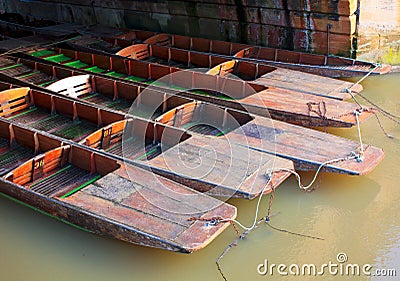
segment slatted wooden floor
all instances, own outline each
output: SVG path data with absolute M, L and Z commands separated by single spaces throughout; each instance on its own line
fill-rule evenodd
M 78 141 L 89 135 L 91 133 L 97 130 L 97 125 L 89 122 L 85 120 L 79 120 L 73 121 L 72 118 L 63 115 L 57 114 L 52 114 L 49 112 L 40 108 L 35 107 L 33 108 L 28 108 L 18 112 L 14 115 L 8 117 L 9 119 L 24 125 L 40 130 L 48 132 L 60 137 L 73 140 Z
M 152 142 L 144 143 L 144 145 L 142 140 L 133 138 L 127 138 L 120 141 L 116 143 L 111 147 L 106 150 L 106 151 L 119 156 L 129 159 L 142 161 L 143 160 L 149 160 L 161 154 L 162 152 L 161 148 L 161 144 L 156 142 L 154 143 Z
M 27 186 L 30 190 L 49 197 L 56 195 L 62 197 L 77 191 L 95 181 L 101 177 L 99 174 L 94 173 L 92 174 L 88 171 L 82 169 L 76 166 L 68 165 L 63 167 L 53 170 L 39 179 L 31 183 Z
M 23 163 L 34 156 L 33 150 L 16 144 L 12 147 L 10 147 L 9 141 L 5 139 L 1 138 L 0 141 L 0 176 L 4 175 L 19 165 Z
M 122 98 L 118 98 L 117 100 L 113 100 L 113 99 L 101 94 L 97 93 L 90 93 L 83 96 L 79 96 L 79 99 L 81 99 L 94 104 L 108 108 L 114 110 L 120 111 L 126 113 L 128 113 L 130 108 L 132 104 L 132 101 Z

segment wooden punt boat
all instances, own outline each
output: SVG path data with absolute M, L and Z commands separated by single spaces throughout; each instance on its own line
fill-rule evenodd
M 270 177 L 265 177 L 265 171 L 277 163 L 288 169 L 293 168 L 293 162 L 258 151 L 252 151 L 238 144 L 230 144 L 223 138 L 210 140 L 204 137 L 191 135 L 182 130 L 160 124 L 147 120 L 135 118 L 125 119 L 125 115 L 90 105 L 68 98 L 24 88 L 14 88 L 0 93 L 0 115 L 19 124 L 23 124 L 35 129 L 45 131 L 55 136 L 81 142 L 87 146 L 105 150 L 107 154 L 141 167 L 146 167 L 163 176 L 169 177 L 190 187 L 217 196 L 231 197 L 254 198 L 262 192 L 269 193 L 272 187 L 276 187 L 290 175 L 287 171 L 277 172 Z M 184 166 L 171 166 L 171 163 L 180 163 L 180 156 L 179 151 L 185 151 Z M 213 149 L 204 146 L 210 143 L 222 150 L 213 154 Z M 193 169 L 186 168 L 195 166 L 197 171 L 206 170 L 210 172 L 202 174 L 195 174 Z M 177 150 L 178 155 L 168 156 L 164 153 Z M 160 160 L 151 162 L 155 157 Z M 198 151 L 204 152 L 201 156 Z
M 199 250 L 206 246 L 225 229 L 236 215 L 236 208 L 211 197 L 192 190 L 182 185 L 154 174 L 149 171 L 136 167 L 71 143 L 67 144 L 47 134 L 38 133 L 0 118 L 0 161 L 2 165 L 0 171 L 0 194 L 67 223 L 97 234 L 140 245 L 187 253 Z M 206 218 L 219 217 L 227 221 L 213 225 L 190 219 L 194 217 Z M 136 177 L 128 177 L 128 173 Z
M 97 77 L 91 77 L 98 80 L 90 82 L 90 75 L 82 75 L 63 79 L 48 86 L 48 88 L 60 94 L 66 93 L 71 96 L 91 102 L 101 102 L 107 98 L 100 98 L 102 92 L 110 101 L 112 97 L 118 97 L 119 93 L 131 93 L 134 97 L 129 111 L 123 111 L 131 115 L 140 116 L 147 119 L 153 119 L 161 123 L 190 130 L 200 134 L 218 137 L 224 135 L 230 143 L 234 143 L 273 155 L 292 160 L 298 170 L 315 170 L 325 161 L 344 157 L 352 152 L 357 152 L 359 148 L 357 143 L 325 133 L 276 121 L 263 117 L 250 115 L 244 112 L 223 108 L 209 103 L 194 101 L 190 99 L 151 90 L 139 91 L 135 86 Z M 358 175 L 370 172 L 384 157 L 383 150 L 369 146 L 365 146 L 365 151 L 369 151 L 364 162 L 360 163 L 354 160 L 344 161 L 327 166 L 324 170 L 339 173 L 346 173 Z M 99 85 L 100 92 L 93 90 L 92 86 Z M 94 92 L 94 100 L 84 98 L 88 96 L 92 97 Z M 167 154 L 178 153 L 166 151 Z M 89 140 L 88 144 L 95 142 Z M 98 132 L 97 137 L 101 136 Z
M 334 79 L 292 70 L 266 65 L 261 62 L 256 62 L 244 60 L 238 57 L 222 56 L 211 53 L 205 53 L 160 45 L 142 44 L 135 42 L 135 45 L 126 47 L 127 43 L 116 38 L 114 44 L 114 49 L 119 49 L 116 54 L 124 57 L 166 65 L 182 69 L 207 68 L 220 67 L 217 65 L 234 60 L 236 65 L 234 69 L 235 75 L 240 78 L 255 83 L 270 87 L 275 87 L 302 92 L 302 93 L 339 99 L 347 99 L 352 97 L 345 92 L 345 88 L 357 93 L 362 90 L 362 86 Z M 89 43 L 94 40 L 99 40 L 109 44 L 111 42 L 105 40 L 91 37 L 87 38 L 85 36 L 77 40 L 73 40 L 66 43 L 67 47 L 75 50 L 104 55 L 112 55 L 109 49 L 100 47 L 102 44 L 93 45 Z M 144 41 L 149 42 L 152 37 Z
M 127 81 L 145 87 L 151 86 L 162 91 L 194 99 L 218 104 L 226 107 L 243 110 L 243 108 L 253 114 L 270 117 L 279 120 L 305 126 L 321 126 L 350 127 L 357 124 L 353 113 L 358 108 L 355 104 L 277 88 L 268 88 L 261 85 L 217 75 L 217 76 L 188 70 L 182 71 L 176 68 L 118 57 L 106 56 L 62 49 L 52 50 L 47 49 L 29 53 L 28 59 L 17 60 L 6 57 L 0 58 L 0 73 L 26 80 L 30 79 L 34 69 L 39 69 L 39 62 L 58 62 L 54 65 L 62 65 L 78 69 L 83 72 Z M 24 67 L 23 71 L 28 73 L 26 79 L 16 66 L 20 67 L 20 63 L 33 68 L 29 74 Z M 373 115 L 369 112 L 364 112 L 359 121 L 363 121 Z M 47 76 L 53 76 L 52 68 L 48 66 L 49 72 Z M 36 59 L 36 64 L 29 59 Z M 200 91 L 194 91 L 189 89 L 200 89 Z
M 268 66 L 261 63 L 243 60 L 239 60 L 235 57 L 223 57 L 208 53 L 203 53 L 157 45 L 137 44 L 125 48 L 116 53 L 119 55 L 135 59 L 158 63 L 183 69 L 188 68 L 214 68 L 220 71 L 214 71 L 215 75 L 220 75 L 227 72 L 222 72 L 223 65 L 230 64 L 230 73 L 241 79 L 268 87 L 273 87 L 285 89 L 328 98 L 343 99 L 350 98 L 345 90 L 347 89 L 357 93 L 362 90 L 362 86 L 339 80 L 281 68 Z
M 373 63 L 359 60 L 331 55 L 323 55 L 299 52 L 268 47 L 265 47 L 200 38 L 168 34 L 158 34 L 144 41 L 144 43 L 172 47 L 179 49 L 187 50 L 205 53 L 210 53 L 217 54 L 224 57 L 239 58 L 247 61 L 258 62 L 272 66 L 320 75 L 327 77 L 350 77 L 363 76 L 371 72 L 371 75 L 376 75 L 388 73 L 391 69 L 390 65 L 377 65 Z M 129 40 L 130 33 L 129 32 L 124 35 L 119 35 L 114 37 L 121 39 L 125 38 Z
M 246 142 L 248 146 L 255 150 L 267 152 L 293 161 L 297 170 L 309 170 L 316 169 L 323 163 L 330 160 L 348 157 L 360 149 L 359 144 L 352 141 L 325 133 L 304 128 L 277 121 L 272 122 L 262 117 L 249 115 L 243 112 L 238 112 L 221 108 L 216 105 L 195 101 L 175 108 L 157 118 L 155 121 L 168 125 L 186 129 L 199 134 L 207 134 L 218 135 L 221 130 L 232 143 Z M 364 160 L 360 162 L 354 159 L 326 165 L 323 170 L 331 172 L 361 175 L 369 173 L 384 158 L 384 150 L 364 144 Z M 240 127 L 235 124 L 239 122 L 243 123 Z M 227 118 L 226 114 L 235 118 Z M 240 120 L 251 120 L 246 122 Z

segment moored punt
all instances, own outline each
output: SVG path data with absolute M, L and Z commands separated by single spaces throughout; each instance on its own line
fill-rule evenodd
M 194 133 L 218 136 L 223 131 L 229 141 L 233 143 L 246 143 L 250 148 L 279 156 L 293 161 L 297 170 L 309 170 L 316 169 L 327 161 L 349 157 L 361 153 L 359 143 L 325 133 L 288 124 L 283 122 L 273 121 L 257 116 L 252 116 L 243 112 L 238 112 L 221 108 L 215 105 L 197 101 L 182 105 L 165 113 L 156 119 L 157 122 L 180 128 L 184 128 Z M 350 159 L 324 165 L 323 171 L 356 175 L 363 175 L 369 173 L 380 163 L 384 156 L 382 149 L 367 145 L 363 145 L 363 159 Z M 273 169 L 279 169 L 278 164 Z
M 241 79 L 268 87 L 273 87 L 291 90 L 311 95 L 344 100 L 351 98 L 347 90 L 357 93 L 362 90 L 362 86 L 339 80 L 281 68 L 266 65 L 261 63 L 242 60 L 235 58 L 217 56 L 211 53 L 204 53 L 156 45 L 140 44 L 136 44 L 120 50 L 117 54 L 121 56 L 144 61 L 153 62 L 183 69 L 200 68 L 213 68 L 218 69 L 222 68 L 224 64 L 231 64 L 231 72 Z M 220 74 L 217 70 L 215 73 Z
M 178 182 L 184 183 L 190 187 L 217 196 L 229 196 L 248 198 L 254 198 L 262 192 L 268 193 L 286 179 L 291 174 L 286 171 L 274 173 L 267 177 L 264 172 L 276 163 L 292 170 L 293 165 L 291 161 L 279 158 L 262 152 L 252 151 L 237 144 L 229 144 L 225 139 L 213 139 L 214 147 L 223 149 L 214 154 L 213 150 L 203 146 L 210 141 L 203 137 L 191 135 L 182 130 L 145 120 L 136 118 L 125 119 L 125 115 L 99 108 L 68 98 L 24 88 L 16 88 L 0 92 L 1 102 L 0 115 L 17 123 L 27 125 L 35 129 L 42 130 L 65 139 L 80 141 L 87 146 L 100 150 L 106 151 L 107 155 L 112 155 L 135 165 L 148 168 L 163 176 L 167 176 Z M 165 156 L 164 153 L 173 149 L 177 151 L 185 151 L 185 165 L 180 167 L 168 165 L 168 163 L 179 163 L 180 156 Z M 154 165 L 149 161 L 156 158 L 166 161 L 165 165 Z M 194 176 L 194 169 L 187 169 L 191 165 L 196 167 L 195 171 L 212 171 Z M 199 151 L 205 152 L 200 156 Z M 193 149 L 186 150 L 188 146 Z
M 54 66 L 42 67 L 45 60 L 78 69 L 84 72 L 125 81 L 144 87 L 150 86 L 161 91 L 198 100 L 215 103 L 227 107 L 241 110 L 244 108 L 251 113 L 305 126 L 323 126 L 350 127 L 356 125 L 356 120 L 353 113 L 358 108 L 355 104 L 278 88 L 270 88 L 257 84 L 218 75 L 212 75 L 188 70 L 180 71 L 176 68 L 118 57 L 112 57 L 62 49 L 55 50 L 47 49 L 30 53 L 33 57 L 40 57 L 44 59 L 37 59 L 40 63 L 25 59 L 10 59 L 10 57 L 4 57 L 0 59 L 0 73 L 27 81 L 34 74 L 41 69 L 47 69 L 48 81 L 35 84 L 46 85 L 55 75 L 53 69 L 58 69 Z M 371 116 L 372 112 L 364 112 L 360 118 L 360 122 Z M 18 69 L 21 64 L 31 68 L 30 74 L 24 67 L 22 74 Z
M 218 137 L 225 136 L 230 143 L 236 144 L 279 156 L 293 161 L 297 169 L 306 170 L 315 170 L 326 161 L 349 156 L 353 152 L 358 154 L 359 148 L 357 143 L 325 133 L 292 125 L 239 111 L 224 108 L 204 102 L 198 102 L 185 98 L 150 90 L 146 90 L 135 96 L 132 106 L 128 112 L 124 111 L 130 115 L 139 116 L 149 119 L 154 119 L 158 122 L 192 131 L 200 134 Z M 326 166 L 323 170 L 338 173 L 344 173 L 360 175 L 370 172 L 382 159 L 384 155 L 382 150 L 377 148 L 366 145 L 364 146 L 365 160 L 361 162 L 354 160 L 343 161 Z M 67 93 L 71 95 L 80 98 L 79 86 L 89 82 L 89 76 L 75 76 L 75 81 L 71 78 L 64 79 L 49 86 L 50 89 L 58 93 Z M 121 89 L 133 93 L 139 93 L 136 89 L 132 89 L 133 85 L 118 86 L 111 81 L 98 81 L 96 85 L 101 85 L 102 91 L 110 97 L 117 96 L 115 90 Z M 88 146 L 93 143 L 100 144 L 101 133 L 97 132 L 97 141 L 87 140 Z M 163 155 L 178 153 L 166 151 Z M 116 133 L 122 130 L 121 128 L 112 130 Z M 324 149 L 333 145 L 335 149 Z M 74 92 L 74 83 L 78 86 Z M 179 155 L 175 155 L 170 158 L 179 157 Z M 81 97 L 86 97 L 84 92 Z
M 320 75 L 327 77 L 346 77 L 363 76 L 372 71 L 371 75 L 375 75 L 384 74 L 390 71 L 390 65 L 379 65 L 369 62 L 337 56 L 313 54 L 268 47 L 255 46 L 209 39 L 167 34 L 157 34 L 143 42 L 148 44 L 159 45 L 206 53 L 213 53 L 223 56 L 239 58 L 244 60 L 263 63 L 268 65 Z M 129 33 L 126 33 L 126 38 L 129 38 Z M 124 38 L 124 35 L 119 35 L 119 38 Z
M 156 175 L 146 170 L 130 165 L 93 151 L 73 144 L 63 144 L 60 140 L 11 123 L 0 117 L 0 127 L 1 157 L 11 154 L 10 146 L 19 146 L 30 152 L 30 156 L 20 154 L 22 163 L 15 162 L 5 170 L 1 169 L 0 193 L 11 199 L 16 200 L 69 224 L 85 229 L 97 234 L 140 245 L 187 253 L 199 250 L 206 246 L 226 228 L 230 225 L 230 221 L 236 217 L 236 208 L 211 197 L 194 191 L 182 185 Z M 193 218 L 214 218 L 219 216 L 222 220 L 219 224 L 208 225 L 203 221 L 199 221 Z
M 293 51 L 269 47 L 258 46 L 201 38 L 161 33 L 150 37 L 143 41 L 144 44 L 157 45 L 196 52 L 213 54 L 227 59 L 231 59 L 235 58 L 251 62 L 256 62 L 271 66 L 334 78 L 363 76 L 371 72 L 371 75 L 376 75 L 388 73 L 391 69 L 391 65 L 378 65 L 370 62 L 331 55 L 323 55 Z M 102 36 L 102 32 L 98 30 L 97 32 L 82 32 L 113 43 L 118 48 L 124 48 L 130 41 L 130 37 L 137 33 L 144 31 L 135 30 L 122 34 L 116 30 L 118 35 L 113 36 L 109 33 Z M 75 44 L 75 47 L 81 45 L 86 45 L 88 48 L 97 49 L 97 46 L 92 46 L 84 43 L 92 41 L 88 37 Z M 131 40 L 132 44 L 138 43 L 138 40 Z M 73 40 L 70 45 L 74 47 Z
M 121 49 L 115 54 L 128 58 L 161 64 L 181 69 L 204 68 L 212 68 L 232 60 L 236 60 L 235 75 L 242 79 L 266 86 L 271 87 L 275 87 L 297 91 L 308 94 L 344 100 L 352 97 L 347 93 L 347 89 L 357 93 L 362 90 L 362 86 L 358 84 L 356 85 L 339 80 L 287 69 L 266 65 L 261 62 L 255 62 L 243 60 L 237 57 L 224 57 L 210 53 L 203 53 L 195 51 L 185 50 L 171 47 L 136 43 L 136 44 Z M 68 43 L 68 46 L 76 50 L 82 50 L 88 52 L 109 55 L 114 54 L 105 49 L 101 48 L 101 45 L 94 45 L 89 47 L 83 42 L 91 40 L 82 38 Z M 127 44 L 119 43 L 115 49 L 121 48 Z

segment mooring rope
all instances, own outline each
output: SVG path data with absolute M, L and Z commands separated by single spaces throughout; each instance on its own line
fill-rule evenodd
M 351 85 L 350 87 L 345 89 L 346 90 L 348 89 L 349 90 L 353 87 L 359 84 L 372 74 L 375 70 L 382 66 L 381 64 L 375 64 L 375 67 L 369 71 L 369 72 L 356 82 Z
M 365 108 L 356 98 L 350 89 L 360 83 L 375 71 L 381 65 L 376 65 L 371 71 L 350 87 L 345 89 L 348 92 L 359 107 L 351 114 L 354 114 L 356 121 L 359 145 L 359 151 L 353 151 L 347 156 L 334 159 L 328 160 L 320 164 L 309 184 L 305 186 L 301 180 L 301 176 L 293 169 L 284 168 L 270 169 L 266 171 L 265 176 L 269 179 L 267 184 L 260 193 L 256 207 L 255 215 L 253 223 L 249 228 L 245 226 L 237 220 L 221 220 L 216 223 L 229 221 L 234 225 L 236 224 L 245 230 L 239 237 L 226 248 L 216 261 L 217 268 L 223 279 L 227 281 L 227 279 L 222 270 L 220 263 L 222 259 L 233 247 L 237 245 L 239 241 L 246 237 L 248 233 L 259 225 L 263 220 L 272 229 L 280 232 L 312 239 L 320 240 L 324 240 L 324 238 L 295 232 L 273 226 L 270 221 L 270 215 L 273 201 L 275 197 L 275 188 L 271 186 L 271 193 L 266 216 L 257 220 L 259 212 L 260 203 L 265 190 L 272 178 L 272 173 L 285 171 L 295 175 L 299 188 L 309 192 L 313 190 L 312 187 L 316 181 L 322 169 L 328 165 L 344 161 L 355 160 L 361 163 L 364 159 L 364 146 L 362 138 L 359 116 L 364 112 L 373 112 L 377 119 L 379 124 L 383 131 L 387 136 L 391 137 L 384 129 L 376 113 L 373 108 Z M 399 124 L 400 124 L 400 121 L 396 120 L 400 118 L 381 108 L 362 95 L 361 96 L 362 98 L 378 109 L 378 111 L 388 118 Z M 313 111 L 312 104 L 308 104 L 309 112 Z M 321 110 L 315 112 L 321 117 L 323 117 Z
M 393 139 L 394 137 L 387 133 L 382 124 L 378 116 L 377 117 L 377 112 L 381 113 L 383 116 L 396 123 L 400 125 L 400 116 L 395 115 L 384 109 L 369 99 L 364 95 L 360 93 L 358 93 L 359 96 L 368 103 L 374 107 L 367 110 L 372 112 L 375 116 L 381 129 L 386 136 Z M 352 87 L 359 84 L 373 73 L 377 68 L 381 67 L 381 64 L 376 64 L 375 67 L 364 76 L 356 82 L 351 85 L 350 87 L 345 87 L 345 91 L 350 94 L 352 98 L 357 104 L 360 108 L 360 110 L 355 112 L 357 123 L 359 123 L 358 118 L 362 111 L 367 111 L 356 98 L 351 90 Z M 359 126 L 358 124 L 359 138 L 360 136 L 360 131 Z M 360 139 L 360 143 L 362 143 L 361 138 Z M 361 149 L 363 148 L 361 145 Z
M 354 114 L 355 114 L 357 124 L 358 134 L 360 146 L 360 150 L 358 156 L 356 154 L 357 160 L 358 162 L 362 162 L 364 157 L 364 151 L 362 138 L 361 133 L 361 131 L 359 119 L 359 115 L 363 114 L 362 113 L 362 111 L 360 112 L 359 110 L 355 110 Z

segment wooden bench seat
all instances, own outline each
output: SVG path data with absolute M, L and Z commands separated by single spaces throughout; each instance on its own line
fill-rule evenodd
M 23 186 L 33 191 L 49 197 L 55 196 L 64 197 L 69 196 L 95 181 L 102 176 L 95 171 L 95 167 L 88 170 L 82 169 L 70 163 L 69 162 L 71 147 L 67 145 L 49 151 L 32 158 L 21 165 L 5 176 L 6 179 L 16 184 Z

